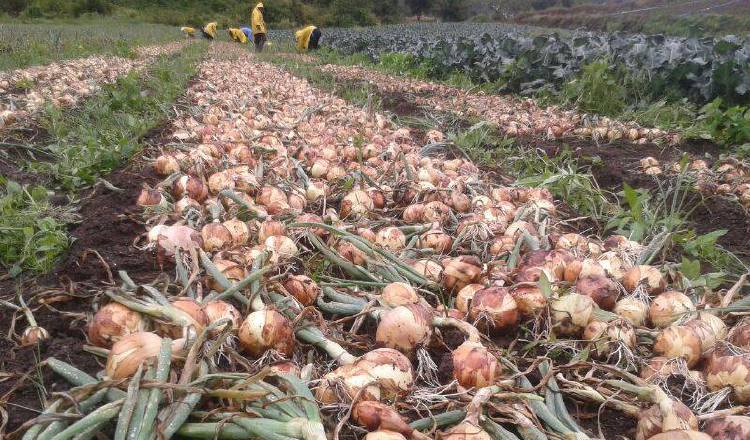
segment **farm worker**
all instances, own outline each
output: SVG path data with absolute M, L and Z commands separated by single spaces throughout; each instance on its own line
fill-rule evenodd
M 295 34 L 297 43 L 296 47 L 298 51 L 304 51 L 310 49 L 317 49 L 319 41 L 322 35 L 320 30 L 315 26 L 311 25 L 299 30 Z
M 240 29 L 236 28 L 229 28 L 228 31 L 230 38 L 234 41 L 240 43 L 245 44 L 248 42 L 248 38 Z
M 195 28 L 185 26 L 180 28 L 181 32 L 185 33 L 187 37 L 192 38 L 195 36 Z
M 208 23 L 203 29 L 202 32 L 204 37 L 208 39 L 215 39 L 216 37 L 217 27 L 217 23 L 215 22 L 210 22 L 212 23 Z
M 249 40 L 253 39 L 252 31 L 250 27 L 246 26 L 242 27 L 240 29 L 245 35 L 248 39 Z
M 259 2 L 252 11 L 251 18 L 251 24 L 256 52 L 262 52 L 262 51 L 267 39 L 267 30 L 264 18 L 265 9 L 263 3 Z

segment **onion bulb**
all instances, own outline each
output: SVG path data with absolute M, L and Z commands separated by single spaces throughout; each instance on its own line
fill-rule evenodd
M 473 300 L 475 293 L 485 288 L 485 286 L 481 284 L 469 284 L 461 289 L 458 293 L 456 297 L 455 304 L 456 309 L 464 313 L 468 313 L 469 309 L 469 302 Z
M 631 324 L 624 319 L 620 319 L 606 323 L 599 321 L 591 321 L 585 328 L 583 332 L 583 339 L 589 341 L 593 341 L 593 351 L 594 355 L 604 358 L 608 357 L 613 351 L 618 349 L 620 344 L 625 347 L 631 349 L 635 348 L 636 342 L 636 334 Z
M 221 300 L 217 300 L 206 303 L 204 306 L 203 310 L 207 318 L 209 325 L 223 319 L 228 319 L 230 320 L 233 331 L 237 331 L 241 320 L 241 313 L 231 304 Z M 219 333 L 225 327 L 220 327 L 213 330 L 215 334 Z
M 622 283 L 626 290 L 632 293 L 638 286 L 643 286 L 648 294 L 655 295 L 661 293 L 666 287 L 666 281 L 658 269 L 652 266 L 644 265 L 632 267 L 623 277 Z
M 420 302 L 421 298 L 417 293 L 414 288 L 408 284 L 401 282 L 395 282 L 387 285 L 383 288 L 380 298 L 382 304 L 388 307 L 394 307 L 403 306 L 411 304 L 416 304 Z
M 337 246 L 336 250 L 341 257 L 347 260 L 356 265 L 363 266 L 365 263 L 365 254 L 359 249 L 351 243 L 347 241 L 341 241 Z
M 689 430 L 673 430 L 660 433 L 649 438 L 648 440 L 713 440 L 710 436 L 699 431 Z
M 239 339 L 241 347 L 253 356 L 257 358 L 261 356 L 268 350 L 274 350 L 283 355 L 288 357 L 292 354 L 295 344 L 294 333 L 291 324 L 288 319 L 275 310 L 261 310 L 250 313 L 245 319 L 239 329 Z
M 299 250 L 293 240 L 286 236 L 271 236 L 266 239 L 264 243 L 265 248 L 270 254 L 269 261 L 274 264 L 290 259 L 296 256 Z
M 22 346 L 27 346 L 36 344 L 49 338 L 49 332 L 45 328 L 38 326 L 28 326 L 23 332 L 21 336 L 20 341 Z
M 316 301 L 320 293 L 320 288 L 312 279 L 304 275 L 291 275 L 283 283 L 284 288 L 301 304 L 306 307 L 315 304 Z
M 286 227 L 283 223 L 273 220 L 269 219 L 259 224 L 258 231 L 258 237 L 259 243 L 264 243 L 266 239 L 272 236 L 286 235 L 287 231 Z
M 443 287 L 450 291 L 457 291 L 470 284 L 477 282 L 482 272 L 482 266 L 481 262 L 478 258 L 471 256 L 461 256 L 454 258 L 447 258 L 442 261 L 443 270 L 441 280 Z
M 566 295 L 550 302 L 550 307 L 552 320 L 555 327 L 556 333 L 563 335 L 578 335 L 590 321 L 595 305 L 593 300 L 588 296 L 575 293 L 570 293 Z
M 369 432 L 365 435 L 364 440 L 406 440 L 405 436 L 399 432 L 386 430 L 377 430 Z
M 600 307 L 605 310 L 612 310 L 616 303 L 619 291 L 614 282 L 604 276 L 590 276 L 579 278 L 575 286 L 577 292 L 589 297 Z
M 442 440 L 491 440 L 492 438 L 489 434 L 480 427 L 468 421 L 464 421 L 442 432 L 438 437 Z
M 203 249 L 208 252 L 218 251 L 230 246 L 233 242 L 233 238 L 230 232 L 222 223 L 216 222 L 212 222 L 202 226 L 201 235 L 203 242 Z
M 387 399 L 394 399 L 406 395 L 414 384 L 414 375 L 411 363 L 405 355 L 394 349 L 386 348 L 379 348 L 366 353 L 355 361 L 355 365 L 366 370 L 369 374 L 377 380 L 382 396 Z
M 412 262 L 411 266 L 419 275 L 423 276 L 430 281 L 435 282 L 440 282 L 441 276 L 443 271 L 443 267 L 436 261 L 425 259 Z
M 247 243 L 250 237 L 250 229 L 246 223 L 236 218 L 233 218 L 223 222 L 223 225 L 229 232 L 232 239 L 231 241 L 233 246 L 236 247 L 244 245 Z
M 634 296 L 628 296 L 619 300 L 614 307 L 613 312 L 630 322 L 635 326 L 639 327 L 644 326 L 649 310 L 649 306 L 642 300 Z
M 238 282 L 245 278 L 246 274 L 244 267 L 234 261 L 221 259 L 215 259 L 213 262 L 217 269 L 231 282 Z M 220 285 L 217 281 L 212 278 L 208 278 L 207 283 L 208 287 L 218 292 L 224 292 L 224 287 Z
M 667 327 L 678 320 L 687 312 L 695 310 L 695 306 L 690 298 L 680 292 L 672 290 L 668 290 L 658 295 L 651 304 L 649 310 L 649 318 L 652 324 L 659 328 L 663 328 Z
M 697 335 L 691 328 L 684 326 L 673 325 L 664 329 L 657 335 L 653 351 L 658 355 L 662 355 L 669 358 L 684 358 L 688 366 L 691 367 L 695 365 L 701 357 L 702 349 L 701 342 Z
M 269 214 L 274 215 L 280 214 L 280 213 L 289 209 L 288 199 L 286 193 L 280 189 L 272 186 L 264 186 L 256 198 L 257 203 L 264 206 Z
M 366 215 L 374 209 L 374 203 L 366 191 L 360 190 L 353 190 L 346 195 L 343 199 L 340 206 L 340 213 L 343 219 L 350 217 L 357 218 Z
M 137 205 L 143 207 L 155 207 L 161 205 L 166 205 L 166 200 L 163 194 L 157 189 L 143 188 L 136 202 Z
M 196 335 L 200 333 L 208 323 L 208 319 L 203 310 L 202 306 L 193 299 L 186 297 L 179 297 L 170 301 L 171 306 L 183 313 L 187 317 L 190 322 L 190 326 L 194 328 Z M 184 331 L 183 327 L 171 324 L 163 324 L 158 326 L 160 330 L 175 339 L 182 337 Z
M 740 355 L 712 356 L 705 371 L 706 375 L 706 383 L 710 391 L 718 391 L 729 386 L 732 389 L 734 397 L 737 403 L 744 404 L 750 403 L 750 356 L 747 354 Z
M 539 287 L 528 285 L 522 285 L 512 288 L 511 293 L 517 304 L 520 313 L 525 316 L 533 316 L 546 307 L 547 303 L 547 299 Z
M 648 409 L 640 413 L 638 417 L 638 422 L 636 432 L 636 440 L 647 440 L 662 432 L 663 428 L 663 414 L 659 405 L 653 405 Z M 677 400 L 672 400 L 672 408 L 675 415 L 680 419 L 680 423 L 684 423 L 683 427 L 698 430 L 698 420 L 689 408 L 681 402 Z
M 168 155 L 160 155 L 154 163 L 154 169 L 157 174 L 163 177 L 168 176 L 172 174 L 180 171 L 180 167 L 178 161 L 174 156 Z
M 203 202 L 208 196 L 208 188 L 203 182 L 203 181 L 192 176 L 184 175 L 175 181 L 173 185 L 173 191 L 175 198 L 179 199 L 185 195 L 199 202 Z
M 386 227 L 379 230 L 375 237 L 375 243 L 383 248 L 393 252 L 398 252 L 406 247 L 406 238 L 403 232 L 398 227 Z
M 155 334 L 150 332 L 137 332 L 124 336 L 118 341 L 114 343 L 109 353 L 105 369 L 106 376 L 114 380 L 126 378 L 134 374 L 142 363 L 153 361 L 159 353 L 161 348 L 162 338 Z M 179 339 L 172 342 L 172 349 L 173 353 L 179 349 L 184 344 L 184 340 Z
M 735 440 L 750 439 L 750 417 L 746 416 L 741 416 L 732 415 L 726 416 L 713 417 L 707 420 L 704 427 L 704 432 L 715 440 Z
M 117 302 L 112 302 L 100 308 L 94 316 L 88 327 L 88 333 L 89 341 L 94 345 L 101 347 L 109 347 L 114 343 L 118 341 L 124 336 L 145 330 L 146 323 L 141 314 Z
M 418 347 L 428 344 L 432 334 L 432 313 L 426 306 L 418 304 L 413 304 L 405 306 L 399 306 L 386 312 L 378 325 L 375 338 L 378 344 L 389 348 L 396 349 L 408 355 L 413 355 Z
M 481 343 L 472 341 L 466 341 L 452 352 L 453 364 L 453 373 L 454 377 L 462 387 L 469 389 L 472 388 L 479 388 L 491 385 L 496 381 L 502 371 L 502 369 L 496 358 Z
M 733 328 L 729 334 L 729 341 L 734 345 L 744 348 L 750 348 L 750 322 L 742 322 Z
M 366 429 L 371 432 L 381 430 L 385 430 L 402 434 L 408 437 L 410 437 L 414 430 L 409 426 L 393 407 L 374 401 L 361 401 L 353 408 L 352 417 L 355 422 Z
M 440 229 L 432 229 L 424 233 L 420 238 L 419 247 L 422 249 L 433 249 L 439 254 L 446 254 L 451 250 L 453 243 L 451 236 L 447 234 Z
M 485 318 L 488 324 L 495 329 L 502 329 L 515 327 L 518 323 L 519 317 L 519 311 L 516 301 L 510 293 L 508 288 L 500 287 L 490 287 L 476 292 L 470 307 L 469 315 L 472 320 L 476 321 L 481 318 Z

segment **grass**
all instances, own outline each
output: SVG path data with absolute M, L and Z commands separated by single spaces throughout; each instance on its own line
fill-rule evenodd
M 172 103 L 185 89 L 190 78 L 195 74 L 198 61 L 206 49 L 205 43 L 195 43 L 178 54 L 160 59 L 147 71 L 130 73 L 113 84 L 105 87 L 102 92 L 87 101 L 75 113 L 52 107 L 47 108 L 42 124 L 48 131 L 53 141 L 45 148 L 54 160 L 32 163 L 28 166 L 33 170 L 47 175 L 66 190 L 72 190 L 94 183 L 98 177 L 111 171 L 140 150 L 141 146 L 139 141 L 143 135 L 167 118 L 171 111 Z
M 169 26 L 130 22 L 119 19 L 98 18 L 94 21 L 79 20 L 71 23 L 56 22 L 33 23 L 29 24 L 16 22 L 0 22 L 0 70 L 7 70 L 98 54 L 116 55 L 125 57 L 132 56 L 132 49 L 139 46 L 155 44 L 178 39 L 182 37 L 178 29 Z

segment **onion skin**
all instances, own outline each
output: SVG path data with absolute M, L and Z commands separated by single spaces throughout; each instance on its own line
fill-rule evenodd
M 658 328 L 665 328 L 675 322 L 682 317 L 684 313 L 696 309 L 691 299 L 682 293 L 674 290 L 669 290 L 658 295 L 651 304 L 649 310 L 649 317 L 652 324 Z
M 478 320 L 482 316 L 486 316 L 489 320 L 488 324 L 495 330 L 500 330 L 509 328 L 513 328 L 518 324 L 519 318 L 519 311 L 515 300 L 507 288 L 501 287 L 490 287 L 476 292 L 472 301 L 469 314 L 470 318 L 474 321 Z
M 470 284 L 477 282 L 482 272 L 482 264 L 476 257 L 470 256 L 461 256 L 461 257 L 445 259 L 442 261 L 443 269 L 441 280 L 442 285 L 450 291 L 457 291 Z
M 627 320 L 637 327 L 641 327 L 645 325 L 649 310 L 649 306 L 643 301 L 633 296 L 629 296 L 619 300 L 614 307 L 613 312 Z
M 191 324 L 195 329 L 196 334 L 199 334 L 205 327 L 209 323 L 201 305 L 191 298 L 184 297 L 182 298 L 177 298 L 171 301 L 171 305 L 175 308 L 189 315 L 193 319 Z M 183 328 L 176 325 L 164 324 L 159 326 L 160 330 L 174 339 L 182 337 L 184 330 Z
M 293 275 L 286 279 L 283 284 L 284 288 L 293 296 L 305 307 L 315 304 L 316 301 L 320 293 L 320 288 L 312 279 L 304 275 Z
M 704 433 L 708 435 L 715 440 L 743 440 L 750 439 L 750 417 L 746 416 L 734 416 L 726 416 L 714 417 L 707 420 L 704 427 Z
M 622 283 L 626 290 L 632 293 L 638 286 L 643 286 L 649 294 L 656 295 L 662 292 L 666 287 L 666 281 L 659 271 L 655 267 L 644 265 L 639 266 L 635 266 L 626 273 L 623 278 Z
M 492 437 L 480 427 L 468 421 L 464 421 L 448 429 L 439 434 L 438 437 L 441 440 L 492 440 Z
M 380 297 L 381 303 L 389 307 L 394 307 L 420 303 L 421 298 L 417 293 L 414 288 L 408 284 L 401 282 L 394 282 L 385 286 L 383 289 Z
M 670 358 L 684 358 L 689 368 L 693 366 L 700 360 L 702 350 L 701 341 L 694 331 L 688 327 L 673 325 L 661 331 L 657 337 L 655 343 L 653 350 L 655 354 L 664 356 Z
M 153 333 L 147 332 L 139 332 L 127 335 L 122 338 L 113 345 L 109 353 L 105 369 L 106 376 L 114 380 L 126 378 L 133 375 L 141 364 L 145 362 L 153 361 L 158 354 L 161 348 L 162 338 Z M 184 344 L 184 340 L 179 339 L 172 342 L 172 350 L 175 351 Z
M 647 440 L 662 432 L 663 415 L 659 405 L 653 405 L 648 409 L 639 413 L 638 421 L 635 440 Z M 698 430 L 698 420 L 689 408 L 680 401 L 673 400 L 673 408 L 675 413 L 679 419 L 685 422 L 690 429 Z
M 547 306 L 547 299 L 539 288 L 534 286 L 519 286 L 512 289 L 511 293 L 515 300 L 521 314 L 525 316 L 534 316 Z
M 731 387 L 736 402 L 743 404 L 750 403 L 750 356 L 744 355 L 729 355 L 727 356 L 712 356 L 705 371 L 706 375 L 706 381 L 708 388 L 712 391 L 717 391 L 727 387 Z
M 481 284 L 469 284 L 463 288 L 458 292 L 456 297 L 455 304 L 456 309 L 463 313 L 468 313 L 470 301 L 472 301 L 476 293 L 477 292 L 485 288 L 485 286 Z
M 578 279 L 575 286 L 578 293 L 591 297 L 598 306 L 605 310 L 612 310 L 615 306 L 619 293 L 617 286 L 609 279 L 603 276 L 586 276 Z
M 368 374 L 377 379 L 380 392 L 385 399 L 394 399 L 405 396 L 410 390 L 414 382 L 414 375 L 411 363 L 405 355 L 395 349 L 385 348 L 379 348 L 366 353 L 355 361 L 355 365 L 366 370 Z
M 560 298 L 553 300 L 550 304 L 550 309 L 556 333 L 563 335 L 579 335 L 590 321 L 595 305 L 593 300 L 588 296 L 575 293 L 571 293 Z
M 432 315 L 425 305 L 411 304 L 406 306 L 399 306 L 386 312 L 383 316 L 377 328 L 375 339 L 379 345 L 398 350 L 408 355 L 413 355 L 416 349 L 428 343 L 432 335 Z
M 750 322 L 745 322 L 747 323 L 742 323 L 734 327 L 730 333 L 729 337 L 729 341 L 734 345 L 744 348 L 750 348 Z
M 452 355 L 453 359 L 453 373 L 454 377 L 462 387 L 469 389 L 474 388 L 479 388 L 492 385 L 501 374 L 502 368 L 495 357 L 479 342 L 466 341 L 454 350 Z
M 107 348 L 128 334 L 140 332 L 145 330 L 146 324 L 141 314 L 121 304 L 115 302 L 111 302 L 99 309 L 88 327 L 88 333 L 89 341 L 94 345 Z
M 394 408 L 379 402 L 371 401 L 365 401 L 357 403 L 352 412 L 352 417 L 355 422 L 369 431 L 374 431 L 383 430 L 395 432 L 407 437 L 411 436 L 414 430 L 407 424 Z
M 236 332 L 240 324 L 242 317 L 239 311 L 230 303 L 220 300 L 216 300 L 204 304 L 203 309 L 209 324 L 213 323 L 225 318 L 229 318 L 232 326 L 232 330 Z M 215 334 L 221 331 L 224 327 L 213 330 Z
M 240 345 L 249 353 L 253 356 L 257 358 L 263 355 L 267 350 L 272 349 L 287 357 L 291 357 L 295 344 L 294 333 L 290 322 L 285 317 L 275 310 L 262 310 L 250 313 L 240 327 L 239 332 Z
M 364 440 L 406 440 L 406 437 L 402 434 L 398 432 L 385 430 L 378 430 L 376 431 L 369 432 L 365 435 Z
M 698 431 L 686 430 L 673 430 L 654 435 L 647 440 L 713 440 L 709 435 L 702 433 Z

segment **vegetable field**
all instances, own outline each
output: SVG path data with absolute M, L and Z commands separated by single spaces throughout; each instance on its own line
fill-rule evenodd
M 750 438 L 750 297 L 749 293 L 750 169 L 738 152 L 686 132 L 548 105 L 538 100 L 388 72 L 374 64 L 334 65 L 331 51 L 301 55 L 284 52 L 286 32 L 274 32 L 270 54 L 224 41 L 185 41 L 132 47 L 133 58 L 97 54 L 0 73 L 0 97 L 5 123 L 0 129 L 0 232 L 0 261 L 8 273 L 0 277 L 0 437 L 27 440 L 99 439 L 504 440 L 580 439 L 693 440 Z M 443 25 L 427 29 L 391 27 L 362 30 L 324 29 L 325 43 L 342 51 L 384 58 L 404 50 L 436 70 L 460 69 L 490 81 L 515 72 L 519 91 L 558 86 L 592 60 L 615 56 L 629 69 L 701 103 L 719 95 L 746 102 L 748 40 L 708 41 L 570 34 L 561 36 L 487 25 Z

